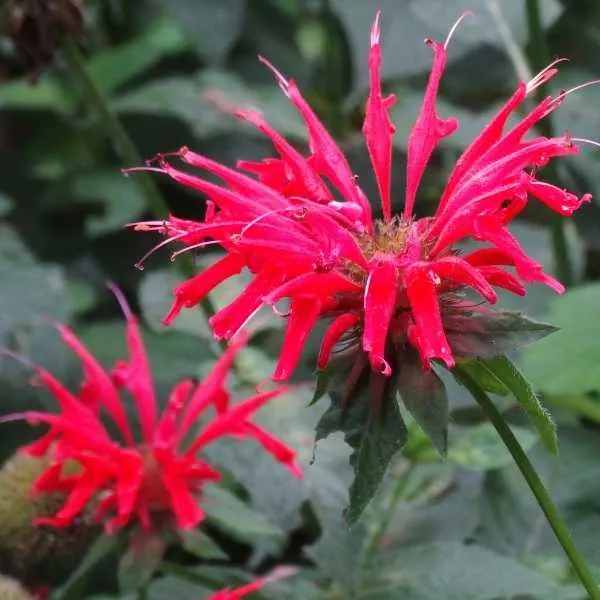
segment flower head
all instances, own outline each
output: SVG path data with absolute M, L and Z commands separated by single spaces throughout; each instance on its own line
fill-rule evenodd
M 563 286 L 543 270 L 543 266 L 528 256 L 507 227 L 533 196 L 561 215 L 572 215 L 591 195 L 577 196 L 541 179 L 538 170 L 554 158 L 578 154 L 579 148 L 572 136 L 542 137 L 533 128 L 561 105 L 569 92 L 546 97 L 512 125 L 508 123 L 535 90 L 557 72 L 554 62 L 528 83 L 523 82 L 459 158 L 448 179 L 433 217 L 415 218 L 414 208 L 423 173 L 441 140 L 457 131 L 457 119 L 439 117 L 436 107 L 438 89 L 446 64 L 447 45 L 427 39 L 434 58 L 422 105 L 408 139 L 405 195 L 403 214 L 392 215 L 390 189 L 394 127 L 388 111 L 396 99 L 382 94 L 379 14 L 371 28 L 371 46 L 368 59 L 370 85 L 362 129 L 380 195 L 383 218 L 377 220 L 346 159 L 295 84 L 262 59 L 307 126 L 310 152 L 307 157 L 293 147 L 255 110 L 237 110 L 234 115 L 259 129 L 272 143 L 278 156 L 258 162 L 240 161 L 234 170 L 184 148 L 174 154 L 184 163 L 221 179 L 221 183 L 178 169 L 165 154 L 157 157 L 157 164 L 146 168 L 164 173 L 181 184 L 209 197 L 205 220 L 200 222 L 170 217 L 167 221 L 138 223 L 136 229 L 159 231 L 188 250 L 218 243 L 226 254 L 199 274 L 174 288 L 175 301 L 164 322 L 168 325 L 183 308 L 194 306 L 220 283 L 248 268 L 254 277 L 237 299 L 211 317 L 215 337 L 230 340 L 263 304 L 274 307 L 287 300 L 287 328 L 274 380 L 286 380 L 292 373 L 315 322 L 325 318 L 331 322 L 322 342 L 317 366 L 324 369 L 336 348 L 347 339 L 358 340 L 374 372 L 392 375 L 395 348 L 414 348 L 427 368 L 435 358 L 451 368 L 459 354 L 448 337 L 448 327 L 457 317 L 480 311 L 462 297 L 469 288 L 489 304 L 496 303 L 498 287 L 525 296 L 526 284 L 541 283 L 561 294 Z M 480 246 L 465 256 L 456 251 L 457 242 L 474 239 Z
M 62 324 L 57 326 L 62 339 L 81 360 L 85 375 L 79 394 L 73 394 L 45 369 L 37 367 L 37 378 L 55 397 L 59 406 L 58 414 L 31 410 L 23 415 L 30 423 L 50 426 L 47 433 L 23 450 L 34 456 L 47 456 L 50 464 L 32 486 L 34 493 L 63 492 L 68 498 L 55 515 L 38 519 L 36 523 L 61 527 L 69 525 L 91 504 L 96 505 L 96 518 L 104 520 L 109 532 L 137 521 L 143 529 L 153 529 L 173 522 L 179 528 L 192 528 L 205 517 L 196 497 L 206 483 L 219 480 L 221 474 L 201 457 L 201 452 L 209 443 L 226 436 L 242 439 L 252 438 L 296 475 L 300 475 L 293 450 L 250 419 L 259 408 L 283 392 L 282 388 L 260 393 L 233 405 L 226 387 L 226 377 L 236 354 L 244 342 L 243 335 L 235 339 L 207 377 L 198 384 L 186 379 L 175 385 L 162 414 L 158 414 L 150 367 L 137 322 L 119 291 L 113 288 L 127 318 L 126 337 L 129 353 L 128 360 L 119 362 L 108 374 L 71 330 Z M 120 393 L 125 389 L 133 399 L 141 432 L 137 442 Z M 199 418 L 210 406 L 216 415 L 195 433 L 194 428 Z M 118 431 L 119 441 L 112 439 L 100 417 L 103 411 Z

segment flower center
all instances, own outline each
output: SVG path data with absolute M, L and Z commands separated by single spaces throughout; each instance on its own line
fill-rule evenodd
M 375 254 L 382 253 L 397 255 L 401 254 L 405 251 L 411 228 L 412 223 L 399 216 L 394 216 L 390 221 L 386 222 L 379 220 L 375 222 L 375 231 L 374 235 L 364 234 L 358 237 L 359 244 L 365 256 L 369 261 Z

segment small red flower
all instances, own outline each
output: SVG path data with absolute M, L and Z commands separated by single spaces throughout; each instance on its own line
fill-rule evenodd
M 298 570 L 296 567 L 281 566 L 276 568 L 266 576 L 260 577 L 245 585 L 233 589 L 227 588 L 219 591 L 209 596 L 208 600 L 239 600 L 257 591 L 266 585 L 276 582 L 296 574 Z
M 395 99 L 382 93 L 379 14 L 372 27 L 369 60 L 370 86 L 362 130 L 379 189 L 383 218 L 377 220 L 345 157 L 296 87 L 264 59 L 289 101 L 296 107 L 308 130 L 310 154 L 305 157 L 272 128 L 256 110 L 235 110 L 237 117 L 254 125 L 271 140 L 278 156 L 258 163 L 240 161 L 236 171 L 182 147 L 175 155 L 185 163 L 219 178 L 220 184 L 175 168 L 164 154 L 158 157 L 158 166 L 149 167 L 210 198 L 203 222 L 175 218 L 136 224 L 138 230 L 161 231 L 168 239 L 185 245 L 181 252 L 218 243 L 227 253 L 210 267 L 175 288 L 175 301 L 164 321 L 168 325 L 183 309 L 196 305 L 216 286 L 247 268 L 255 278 L 231 304 L 210 318 L 215 337 L 229 340 L 264 304 L 276 307 L 281 300 L 287 300 L 287 328 L 274 380 L 286 380 L 293 372 L 307 337 L 318 320 L 331 320 L 322 342 L 318 366 L 324 368 L 341 341 L 358 338 L 374 372 L 391 375 L 392 349 L 408 345 L 417 349 L 426 368 L 436 358 L 452 368 L 457 354 L 447 336 L 447 321 L 466 308 L 459 295 L 469 287 L 491 305 L 497 301 L 496 287 L 525 296 L 525 284 L 542 283 L 561 294 L 564 288 L 524 251 L 507 226 L 525 207 L 530 196 L 538 199 L 559 214 L 569 216 L 592 197 L 587 193 L 581 198 L 540 179 L 537 171 L 553 158 L 578 154 L 579 146 L 569 134 L 550 138 L 537 135 L 533 128 L 562 104 L 568 92 L 546 97 L 510 127 L 508 121 L 536 89 L 556 74 L 555 62 L 528 83 L 520 82 L 515 92 L 458 159 L 432 217 L 416 219 L 413 211 L 422 176 L 441 139 L 457 131 L 458 120 L 439 118 L 436 107 L 439 84 L 446 65 L 447 44 L 426 40 L 433 51 L 433 63 L 421 109 L 408 140 L 405 200 L 402 215 L 392 215 L 390 192 L 393 126 L 388 112 Z M 481 243 L 481 247 L 464 256 L 457 252 L 455 243 L 468 239 Z
M 97 504 L 96 518 L 104 520 L 108 533 L 137 521 L 146 531 L 174 521 L 178 528 L 192 528 L 204 519 L 204 513 L 196 501 L 205 483 L 220 480 L 220 473 L 201 457 L 202 448 L 219 438 L 227 436 L 241 439 L 252 438 L 296 475 L 300 476 L 294 451 L 250 419 L 259 408 L 284 392 L 284 388 L 263 392 L 232 405 L 226 386 L 226 378 L 236 354 L 244 342 L 243 336 L 237 337 L 204 380 L 196 384 L 189 380 L 180 381 L 173 389 L 162 414 L 158 414 L 151 372 L 138 324 L 121 293 L 113 288 L 127 318 L 126 337 L 129 353 L 129 361 L 120 361 L 109 375 L 70 329 L 63 325 L 57 326 L 62 339 L 80 358 L 86 376 L 78 395 L 73 394 L 45 369 L 37 367 L 37 378 L 55 397 L 59 406 L 59 414 L 31 410 L 23 415 L 31 424 L 48 424 L 49 430 L 39 440 L 22 449 L 34 456 L 50 456 L 51 464 L 34 484 L 33 493 L 64 492 L 68 499 L 56 515 L 38 520 L 39 524 L 61 527 L 69 525 L 91 503 Z M 119 390 L 126 390 L 133 399 L 141 432 L 141 441 L 137 442 Z M 113 422 L 121 439 L 113 440 L 100 418 L 101 410 Z M 198 432 L 193 431 L 200 417 L 211 406 L 217 414 Z

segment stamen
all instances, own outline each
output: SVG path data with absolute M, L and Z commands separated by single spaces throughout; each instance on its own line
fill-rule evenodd
M 134 172 L 155 172 L 163 174 L 165 169 L 161 168 L 148 166 L 140 166 L 136 167 L 130 167 L 121 169 L 121 171 L 126 177 L 129 173 Z
M 143 271 L 144 269 L 144 264 L 150 256 L 151 256 L 156 252 L 163 247 L 188 235 L 191 233 L 186 231 L 173 236 L 166 239 L 157 244 L 146 253 L 142 257 L 135 265 L 138 270 Z
M 280 209 L 275 209 L 268 211 L 252 220 L 248 224 L 244 226 L 240 232 L 239 236 L 240 238 L 252 227 L 257 224 L 262 220 L 274 214 L 283 213 L 291 211 L 297 211 L 299 207 L 287 207 Z
M 287 94 L 289 89 L 289 82 L 267 59 L 260 55 L 258 55 L 258 60 L 263 64 L 269 68 L 276 78 L 282 90 Z
M 136 320 L 127 301 L 121 289 L 112 281 L 108 280 L 106 283 L 107 288 L 112 292 L 120 306 L 121 309 L 127 321 Z
M 31 369 L 35 369 L 37 368 L 36 364 L 27 357 L 20 354 L 16 352 L 6 348 L 0 348 L 0 356 L 7 356 L 11 358 L 23 366 Z
M 570 141 L 582 143 L 586 143 L 594 146 L 600 148 L 600 142 L 593 140 L 592 140 L 585 138 L 580 138 L 574 137 L 570 139 L 572 140 Z
M 590 86 L 600 84 L 600 79 L 596 79 L 598 80 L 593 80 L 586 82 L 574 87 L 567 90 L 561 90 L 561 91 L 557 98 L 561 100 L 567 96 L 572 93 Z
M 446 51 L 451 40 L 451 39 L 458 27 L 466 17 L 474 15 L 469 11 L 465 11 L 457 20 L 452 27 L 449 32 L 443 46 Z
M 170 257 L 171 262 L 174 262 L 177 257 L 186 252 L 200 248 L 203 248 L 208 246 L 221 244 L 223 242 L 220 240 L 211 240 L 192 245 L 172 253 Z
M 538 73 L 527 83 L 526 88 L 526 93 L 529 94 L 537 88 L 552 78 L 559 71 L 553 67 L 562 62 L 568 62 L 568 58 L 558 58 L 553 61 Z

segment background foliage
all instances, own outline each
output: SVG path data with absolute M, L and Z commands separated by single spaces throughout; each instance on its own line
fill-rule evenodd
M 260 107 L 277 128 L 301 146 L 307 139 L 297 117 L 256 56 L 261 53 L 299 84 L 346 151 L 364 189 L 377 197 L 359 132 L 367 80 L 368 29 L 377 7 L 382 8 L 385 86 L 397 94 L 394 183 L 396 207 L 401 204 L 403 155 L 431 59 L 423 37 L 442 39 L 464 9 L 475 11 L 452 40 L 439 113 L 460 118 L 460 131 L 445 142 L 425 183 L 417 208 L 425 215 L 434 205 L 452 162 L 521 78 L 529 78 L 531 43 L 523 0 L 103 0 L 84 2 L 84 26 L 79 39 L 89 72 L 144 158 L 185 145 L 226 163 L 265 156 L 271 149 L 256 133 L 217 111 L 207 96 L 218 90 L 236 105 Z M 262 598 L 404 600 L 583 599 L 562 554 L 503 446 L 465 391 L 449 380 L 451 423 L 448 460 L 441 462 L 418 427 L 410 424 L 410 442 L 361 520 L 348 530 L 342 519 L 351 477 L 348 448 L 339 433 L 315 444 L 314 429 L 329 400 L 306 409 L 311 394 L 302 388 L 263 410 L 262 420 L 299 450 L 307 474 L 303 482 L 294 481 L 268 457 L 221 443 L 211 457 L 232 476 L 206 500 L 209 526 L 175 541 L 148 592 L 151 600 L 202 598 L 221 586 L 241 583 L 279 563 L 300 565 L 300 574 L 257 595 Z M 187 312 L 166 332 L 159 323 L 170 302 L 169 288 L 179 276 L 165 254 L 151 258 L 142 272 L 133 266 L 156 241 L 123 228 L 124 223 L 152 216 L 141 188 L 119 171 L 126 165 L 58 39 L 49 65 L 43 65 L 10 41 L 13 7 L 36 2 L 5 0 L 0 63 L 0 344 L 34 359 L 68 381 L 77 382 L 77 367 L 43 317 L 70 322 L 106 366 L 123 354 L 122 319 L 104 284 L 108 278 L 118 283 L 143 318 L 157 385 L 163 393 L 182 376 L 200 376 L 216 358 L 201 312 Z M 597 202 L 582 209 L 568 227 L 569 250 L 577 285 L 561 299 L 537 287 L 523 300 L 505 299 L 504 304 L 562 328 L 517 358 L 554 414 L 559 427 L 559 457 L 550 457 L 519 409 L 503 398 L 501 407 L 546 480 L 588 560 L 600 575 L 598 544 L 600 525 L 600 317 L 600 209 Z M 600 78 L 600 7 L 595 0 L 541 0 L 542 22 L 552 55 L 570 57 L 554 87 Z M 121 577 L 110 576 L 119 552 L 101 537 L 79 568 L 54 581 L 56 598 L 123 598 L 140 573 L 121 563 Z M 266 315 L 255 322 L 256 341 L 242 356 L 237 389 L 248 390 L 271 371 L 281 323 Z M 554 128 L 594 139 L 600 139 L 600 87 L 573 94 L 554 118 Z M 50 403 L 42 391 L 28 387 L 29 370 L 0 355 L 1 414 Z M 545 210 L 535 206 L 518 223 L 520 238 L 531 255 L 552 268 L 549 217 Z M 563 164 L 559 175 L 570 187 L 600 196 L 600 156 L 587 147 L 579 158 Z M 171 209 L 183 216 L 201 217 L 203 202 L 164 180 L 156 180 Z M 33 433 L 21 424 L 2 424 L 0 453 L 5 459 Z M 298 379 L 311 380 L 313 360 L 309 355 Z M 225 288 L 213 301 L 224 304 L 236 291 Z M 28 31 L 29 45 L 40 40 Z

